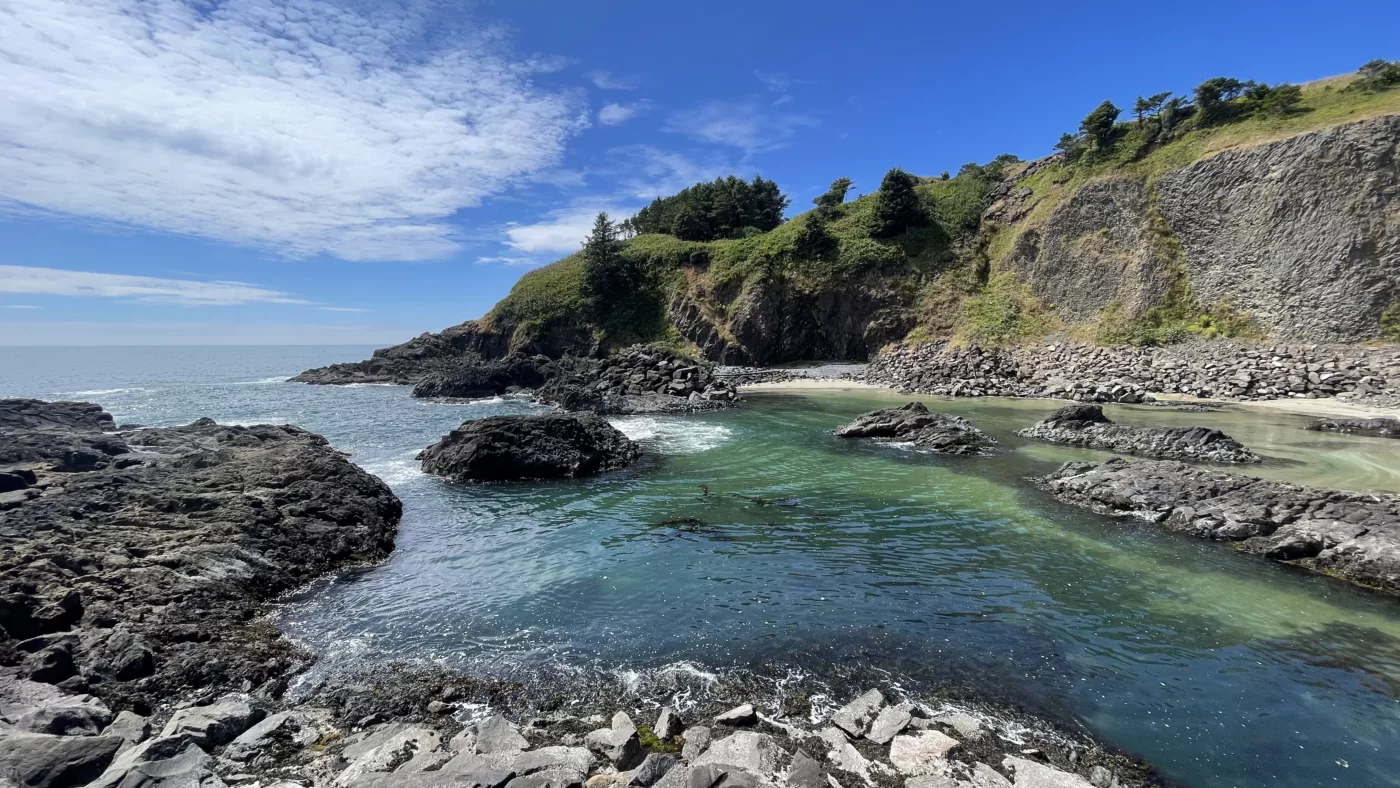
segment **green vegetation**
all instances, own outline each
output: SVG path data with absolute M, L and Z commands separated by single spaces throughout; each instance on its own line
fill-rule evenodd
M 1007 345 L 1042 336 L 1050 331 L 1055 322 L 1053 316 L 1031 295 L 1029 287 L 1012 273 L 1006 272 L 992 277 L 981 290 L 964 300 L 957 338 L 966 343 L 986 347 Z
M 928 220 L 927 211 L 915 191 L 918 181 L 913 175 L 897 167 L 887 172 L 875 197 L 870 235 L 880 238 L 888 238 L 905 233 L 914 228 L 924 225 Z
M 1396 298 L 1381 315 L 1379 320 L 1382 336 L 1386 339 L 1392 341 L 1400 341 L 1400 298 Z
M 668 739 L 660 739 L 648 724 L 638 724 L 637 730 L 640 743 L 644 751 L 662 753 L 677 753 L 681 751 L 683 744 L 682 737 L 678 735 Z
M 748 234 L 766 232 L 780 225 L 790 200 L 780 192 L 776 183 L 757 176 L 749 183 L 732 175 L 707 183 L 699 183 L 673 196 L 657 199 L 622 224 L 621 230 L 625 235 L 668 234 L 684 240 L 701 241 L 743 237 Z

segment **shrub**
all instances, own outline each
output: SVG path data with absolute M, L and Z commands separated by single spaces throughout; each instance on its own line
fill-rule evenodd
M 1048 333 L 1051 323 L 1050 315 L 1030 293 L 1029 288 L 1012 273 L 1007 272 L 991 277 L 980 292 L 964 300 L 958 335 L 969 343 L 986 347 L 1010 344 Z
M 1364 64 L 1358 71 L 1358 77 L 1345 89 L 1354 91 L 1375 92 L 1385 90 L 1400 84 L 1400 61 L 1392 62 L 1381 59 L 1375 59 Z
M 923 205 L 915 191 L 917 180 L 913 175 L 897 167 L 886 172 L 875 198 L 871 235 L 878 237 L 891 237 L 927 223 L 928 217 Z
M 1393 341 L 1400 341 L 1400 298 L 1396 298 L 1380 316 L 1379 321 L 1382 335 L 1385 339 Z

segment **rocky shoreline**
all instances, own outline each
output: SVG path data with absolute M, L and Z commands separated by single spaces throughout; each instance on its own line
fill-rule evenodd
M 431 667 L 375 666 L 367 674 L 326 677 L 314 690 L 291 696 L 288 683 L 315 660 L 260 617 L 274 597 L 329 572 L 384 558 L 392 548 L 402 507 L 390 490 L 315 435 L 290 426 L 224 427 L 204 418 L 184 427 L 115 429 L 110 416 L 89 404 L 0 399 L 1 474 L 14 489 L 0 494 L 0 532 L 10 549 L 0 561 L 0 781 L 37 788 L 80 786 L 343 788 L 466 786 L 493 788 L 792 786 L 796 788 L 1051 786 L 1133 787 L 1157 783 L 1148 767 L 1041 720 L 1009 711 L 868 692 L 831 716 L 804 695 L 776 702 L 735 693 L 734 710 L 714 699 L 656 713 L 651 701 L 612 688 L 580 703 L 577 686 L 532 693 L 512 681 L 479 679 Z
M 1087 402 L 1140 403 L 1150 398 L 1150 391 L 1225 400 L 1257 400 L 1330 397 L 1387 408 L 1400 399 L 1400 349 L 1395 346 L 1321 345 L 1260 345 L 1216 339 L 1156 347 L 1105 347 L 1060 341 L 992 349 L 956 347 L 944 341 L 915 346 L 895 346 L 877 355 L 857 380 L 912 393 L 963 396 L 1045 397 Z
M 1114 423 L 1103 414 L 1102 407 L 1096 404 L 1077 404 L 1064 407 L 1032 426 L 1018 431 L 1019 436 L 1048 442 L 1162 459 L 1172 459 L 1224 463 L 1259 463 L 1263 459 L 1249 449 L 1219 430 L 1197 427 L 1136 427 Z

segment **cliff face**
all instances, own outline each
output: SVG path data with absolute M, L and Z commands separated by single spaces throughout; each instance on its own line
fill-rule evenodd
M 1182 271 L 1172 269 L 1173 259 L 1182 260 L 1192 296 L 1204 307 L 1224 302 L 1249 315 L 1269 338 L 1318 342 L 1363 340 L 1379 336 L 1379 316 L 1400 294 L 1400 117 L 1390 116 L 1325 129 L 1258 146 L 1231 150 L 1161 175 L 1155 181 L 1109 178 L 1084 183 L 1058 202 L 1044 222 L 1024 221 L 1004 265 L 1017 273 L 1070 324 L 1091 321 L 1115 304 L 1134 316 L 1151 307 Z

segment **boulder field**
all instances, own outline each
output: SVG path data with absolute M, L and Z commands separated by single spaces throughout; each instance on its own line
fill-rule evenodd
M 1200 427 L 1136 427 L 1114 423 L 1103 414 L 1102 406 L 1095 404 L 1075 404 L 1059 409 L 1031 427 L 1020 430 L 1017 434 L 1023 437 L 1055 443 L 1155 458 L 1227 463 L 1259 463 L 1262 459 L 1252 451 L 1219 430 Z

